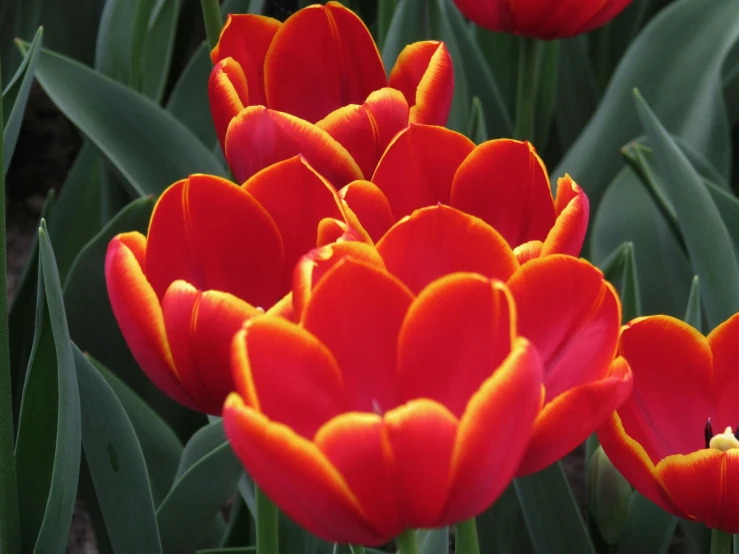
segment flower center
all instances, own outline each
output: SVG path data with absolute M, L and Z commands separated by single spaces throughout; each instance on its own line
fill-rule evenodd
M 723 433 L 713 434 L 710 417 L 708 420 L 704 432 L 706 448 L 714 449 L 725 452 L 731 449 L 739 449 L 739 438 L 736 433 L 732 432 L 732 428 L 728 426 Z M 737 433 L 739 433 L 739 426 L 737 426 Z

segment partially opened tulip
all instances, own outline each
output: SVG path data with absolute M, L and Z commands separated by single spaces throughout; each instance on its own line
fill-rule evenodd
M 194 175 L 171 186 L 160 197 L 152 214 L 147 237 L 135 232 L 119 234 L 109 243 L 105 270 L 108 293 L 113 310 L 127 344 L 144 372 L 161 390 L 177 401 L 195 410 L 213 414 L 220 414 L 224 399 L 233 388 L 229 363 L 231 339 L 244 320 L 270 309 L 288 317 L 292 311 L 289 293 L 293 267 L 302 253 L 317 245 L 317 227 L 324 218 L 345 219 L 345 211 L 333 188 L 299 156 L 273 166 L 256 175 L 241 187 L 215 176 Z
M 243 168 L 244 160 L 261 164 L 259 153 L 276 146 L 272 140 L 261 138 L 265 130 L 251 117 L 238 116 L 248 106 L 268 110 L 259 118 L 276 118 L 283 122 L 283 136 L 290 137 L 290 142 L 305 146 L 317 140 L 334 152 L 340 146 L 342 156 L 348 155 L 356 161 L 358 174 L 342 182 L 324 173 L 338 187 L 354 179 L 370 177 L 383 151 L 394 135 L 410 122 L 445 125 L 451 105 L 454 79 L 451 59 L 443 43 L 428 41 L 411 44 L 402 51 L 388 79 L 377 47 L 368 29 L 355 13 L 335 1 L 300 9 L 283 23 L 268 17 L 253 15 L 230 15 L 211 54 L 214 64 L 209 83 L 210 104 L 216 131 L 229 163 L 237 178 L 244 180 L 252 174 Z M 287 155 L 304 154 L 319 171 L 323 172 L 307 153 L 281 144 L 282 149 L 294 149 Z M 267 142 L 255 153 L 253 145 Z
M 532 440 L 517 470 L 518 475 L 533 473 L 556 461 L 579 445 L 606 420 L 630 393 L 632 384 L 628 365 L 616 352 L 621 316 L 619 296 L 599 270 L 587 262 L 566 255 L 554 254 L 520 264 L 504 237 L 482 220 L 446 206 L 440 205 L 416 211 L 393 226 L 376 245 L 347 242 L 323 246 L 304 256 L 296 267 L 293 288 L 293 299 L 296 312 L 304 313 L 321 278 L 336 264 L 349 257 L 388 271 L 408 287 L 413 294 L 421 294 L 433 281 L 457 272 L 469 272 L 506 282 L 515 303 L 518 334 L 529 339 L 537 348 L 543 365 L 544 404 L 532 432 Z M 470 304 L 465 307 L 467 317 L 476 318 L 476 305 Z
M 325 273 L 314 289 L 299 324 L 268 315 L 250 320 L 234 338 L 232 359 L 236 391 L 227 398 L 223 413 L 226 435 L 254 482 L 297 523 L 326 540 L 372 546 L 382 544 L 408 529 L 441 527 L 477 516 L 497 498 L 515 474 L 542 401 L 540 357 L 529 341 L 517 336 L 515 307 L 506 285 L 476 274 L 456 273 L 435 281 L 418 294 L 377 265 L 343 258 Z
M 731 533 L 739 533 L 739 416 L 739 374 L 736 369 L 739 356 L 739 314 L 717 327 L 706 337 L 684 322 L 667 316 L 654 316 L 637 319 L 626 325 L 621 333 L 619 351 L 632 367 L 634 384 L 633 394 L 597 433 L 603 448 L 615 466 L 640 493 L 669 512 L 683 518 L 701 522 L 710 528 Z

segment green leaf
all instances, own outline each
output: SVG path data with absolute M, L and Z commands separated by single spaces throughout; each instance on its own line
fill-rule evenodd
M 167 186 L 193 173 L 207 173 L 224 176 L 225 172 L 208 150 L 185 126 L 149 99 L 128 89 L 124 86 L 70 59 L 42 49 L 36 74 L 41 85 L 60 110 L 95 144 L 124 178 L 135 194 L 141 195 L 152 194 L 158 196 Z
M 696 521 L 689 521 L 680 519 L 679 525 L 685 536 L 693 554 L 709 554 L 711 545 L 711 530 L 707 528 L 704 524 Z M 737 537 L 735 534 L 734 541 L 734 546 L 735 552 L 739 547 L 737 543 Z
M 241 14 L 246 14 L 244 13 L 262 15 L 264 11 L 265 0 L 224 0 L 222 7 L 222 14 L 224 17 L 230 13 Z
M 692 281 L 684 318 L 683 319 L 684 321 L 695 328 L 700 331 L 702 326 L 702 318 L 700 292 L 699 286 L 700 282 L 698 275 L 694 276 Z
M 475 96 L 472 101 L 472 106 L 470 114 L 470 119 L 468 126 L 467 136 L 478 145 L 488 140 L 489 136 L 485 120 L 483 106 L 479 98 Z
M 515 487 L 511 484 L 490 508 L 476 518 L 480 551 L 485 553 L 508 554 L 531 554 L 535 551 L 530 539 Z
M 173 55 L 177 27 L 183 0 L 158 0 L 152 11 L 144 43 L 143 50 L 141 77 L 141 91 L 158 103 L 161 103 L 166 87 Z
M 426 530 L 419 530 L 418 534 L 419 554 L 449 554 L 449 527 L 445 527 L 440 529 Z
M 536 554 L 595 554 L 594 548 L 560 462 L 532 475 L 514 480 L 514 485 Z
M 74 356 L 80 388 L 82 441 L 86 458 L 111 544 L 116 554 L 137 554 L 143 552 L 155 554 L 161 551 L 153 500 L 144 457 L 133 427 L 122 405 L 111 388 L 90 361 L 82 353 L 75 345 Z
M 43 8 L 40 14 L 39 24 L 44 26 L 44 44 L 50 49 L 90 66 L 94 65 L 95 50 L 99 25 L 105 2 L 104 0 L 59 0 L 55 1 L 41 0 Z
M 615 285 L 620 294 L 622 305 L 622 319 L 624 323 L 642 315 L 641 305 L 633 244 L 629 242 L 624 242 L 599 265 L 606 279 Z
M 732 194 L 710 181 L 704 179 L 704 184 L 707 188 L 718 210 L 730 236 L 731 236 L 735 250 L 739 252 L 739 200 Z
M 509 121 L 516 108 L 516 100 L 518 88 L 518 68 L 519 44 L 516 36 L 508 33 L 499 33 L 486 30 L 473 24 L 471 28 L 481 53 L 501 95 Z
M 224 548 L 207 549 L 197 550 L 195 554 L 248 554 L 256 552 L 256 546 L 246 547 Z
M 628 519 L 620 536 L 616 554 L 643 554 L 647 552 L 657 554 L 666 554 L 670 546 L 677 524 L 677 518 L 668 513 L 635 491 L 632 500 Z
M 635 93 L 637 108 L 665 183 L 670 183 L 665 192 L 675 209 L 676 214 L 695 273 L 700 277 L 701 294 L 709 323 L 712 328 L 727 319 L 739 310 L 739 265 L 727 230 L 709 193 L 703 185 L 701 178 L 639 94 Z
M 537 58 L 535 113 L 533 142 L 539 151 L 544 152 L 546 148 L 555 114 L 555 108 L 558 100 L 557 93 L 558 74 L 560 54 L 560 46 L 558 41 L 540 41 L 537 46 L 539 50 Z
M 377 44 L 379 49 L 382 50 L 394 13 L 397 7 L 397 0 L 378 0 L 378 14 L 377 19 L 378 23 L 377 28 Z

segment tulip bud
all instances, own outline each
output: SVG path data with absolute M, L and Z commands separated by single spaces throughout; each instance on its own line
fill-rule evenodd
M 590 459 L 588 475 L 588 494 L 590 514 L 604 542 L 609 545 L 616 544 L 628 517 L 630 505 L 633 494 L 633 488 L 613 465 L 599 445 Z

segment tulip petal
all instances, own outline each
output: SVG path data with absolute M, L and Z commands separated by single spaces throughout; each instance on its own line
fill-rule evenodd
M 303 438 L 311 439 L 324 424 L 346 410 L 341 373 L 332 355 L 318 339 L 297 325 L 278 317 L 266 316 L 249 321 L 232 339 L 231 363 L 235 388 L 246 404 L 254 408 L 274 422 L 286 425 Z
M 201 412 L 220 415 L 225 399 L 234 389 L 231 371 L 231 347 L 233 335 L 241 328 L 245 320 L 262 313 L 245 302 L 229 294 L 217 291 L 201 292 L 185 281 L 175 281 L 168 289 L 162 301 L 162 309 L 167 336 L 179 377 L 180 382 L 191 398 L 197 401 Z
M 243 110 L 231 123 L 227 131 L 225 152 L 228 163 L 238 181 L 244 182 L 259 171 L 273 164 L 301 154 L 314 169 L 339 188 L 354 180 L 363 178 L 361 171 L 348 152 L 326 132 L 311 124 L 292 115 L 268 109 L 262 106 L 252 106 Z
M 511 353 L 501 366 L 482 385 L 472 397 L 460 422 L 451 468 L 451 495 L 445 510 L 445 522 L 463 521 L 475 516 L 491 505 L 509 484 L 527 447 L 532 426 L 541 406 L 541 387 L 542 365 L 535 348 L 526 339 L 518 338 Z
M 108 294 L 112 309 L 127 344 L 138 364 L 150 380 L 163 392 L 178 402 L 194 410 L 199 410 L 198 404 L 187 394 L 179 381 L 166 335 L 162 312 L 158 298 L 143 272 L 142 267 L 146 254 L 147 243 L 145 237 L 137 232 L 116 235 L 108 246 L 105 265 L 105 275 Z
M 623 358 L 619 357 L 613 362 L 608 376 L 598 381 L 582 384 L 564 392 L 545 405 L 537 417 L 531 437 L 531 441 L 517 474 L 519 476 L 529 475 L 547 467 L 573 450 L 606 421 L 631 393 L 633 381 L 629 367 Z
M 532 260 L 525 264 L 507 281 L 514 298 L 518 315 L 518 334 L 527 338 L 535 344 L 542 359 L 547 402 L 566 391 L 583 384 L 598 381 L 607 375 L 616 350 L 620 321 L 619 301 L 616 292 L 605 282 L 601 272 L 586 261 L 563 255 L 557 255 Z
M 436 280 L 423 290 L 409 309 L 398 338 L 398 383 L 403 399 L 426 398 L 439 402 L 457 418 L 462 416 L 471 397 L 509 355 L 515 334 L 515 315 L 513 301 L 505 285 L 498 281 L 491 281 L 477 274 L 455 273 Z
M 350 410 L 364 412 L 385 412 L 397 406 L 399 402 L 395 371 L 398 332 L 413 296 L 404 285 L 386 272 L 346 258 L 326 273 L 316 286 L 303 314 L 302 324 L 329 348 L 341 369 Z
M 517 260 L 521 265 L 533 259 L 540 257 L 542 250 L 544 244 L 540 241 L 528 241 L 514 248 L 513 252 Z
M 734 430 L 739 424 L 739 405 L 737 405 L 736 392 L 739 388 L 739 372 L 737 372 L 737 360 L 739 360 L 739 314 L 732 317 L 714 329 L 707 337 L 713 356 L 713 386 L 717 407 L 717 419 L 713 421 L 715 431 L 720 432 L 724 430 L 726 426 L 731 426 Z
M 349 104 L 361 104 L 371 92 L 388 86 L 381 58 L 370 32 L 358 16 L 337 2 L 329 2 L 325 6 L 314 5 L 300 10 L 287 19 L 273 39 L 265 63 L 265 81 L 267 102 L 271 108 L 292 114 L 308 121 L 315 122 L 325 117 L 332 111 Z
M 359 180 L 351 183 L 339 191 L 339 195 L 356 215 L 374 243 L 379 241 L 385 233 L 395 222 L 388 200 L 379 188 L 369 181 Z
M 209 101 L 214 125 L 221 148 L 225 153 L 225 138 L 228 127 L 232 119 L 238 115 L 249 103 L 249 95 L 247 81 L 241 66 L 231 58 L 225 58 L 216 64 L 211 72 L 208 84 Z
M 436 41 L 423 41 L 408 45 L 401 52 L 391 72 L 389 82 L 390 86 L 402 92 L 410 107 L 410 122 L 432 125 L 446 125 L 451 107 L 454 88 L 454 73 L 452 60 L 444 43 Z
M 531 144 L 508 139 L 500 139 L 486 142 L 478 146 L 461 164 L 454 177 L 451 194 L 451 206 L 481 218 L 504 236 L 512 248 L 531 240 L 544 240 L 555 222 L 555 209 L 550 190 L 549 180 L 544 165 Z
M 474 148 L 474 143 L 462 135 L 442 127 L 412 124 L 393 139 L 380 161 L 371 180 L 380 188 L 387 198 L 396 220 L 410 214 L 417 209 L 438 204 L 449 204 L 453 177 L 459 166 Z
M 365 176 L 371 176 L 389 143 L 397 133 L 408 125 L 409 109 L 405 99 L 400 92 L 391 88 L 384 88 L 371 93 L 363 105 L 351 104 L 337 109 L 316 123 L 316 126 L 324 130 L 345 148 L 354 159 Z
M 263 491 L 295 522 L 325 540 L 347 543 L 374 545 L 383 542 L 364 520 L 357 501 L 340 475 L 313 443 L 301 437 L 285 426 L 271 422 L 261 414 L 247 407 L 236 393 L 228 397 L 224 409 L 224 428 L 230 443 L 249 474 Z
M 580 254 L 587 228 L 589 216 L 589 201 L 583 190 L 567 176 L 558 180 L 555 208 L 557 215 L 554 225 L 548 233 L 542 249 L 541 255 L 546 255 L 558 253 L 576 256 Z
M 264 68 L 265 58 L 275 35 L 281 26 L 280 22 L 272 18 L 258 15 L 244 14 L 229 14 L 222 30 L 218 43 L 211 53 L 211 60 L 215 64 L 226 58 L 230 57 L 240 66 L 248 86 L 248 102 L 255 105 L 266 105 L 264 78 Z
M 201 290 L 217 290 L 229 293 L 257 307 L 268 308 L 285 294 L 283 245 L 277 227 L 269 215 L 253 197 L 229 181 L 211 175 L 193 175 L 168 187 L 157 202 L 150 222 L 146 255 L 146 275 L 160 299 L 171 283 L 181 278 Z
M 477 0 L 454 0 L 457 7 L 465 17 L 481 27 L 497 32 L 512 33 L 517 30 L 514 20 L 513 10 L 514 4 L 510 2 L 488 2 Z
M 475 272 L 489 278 L 506 280 L 518 269 L 518 264 L 508 244 L 496 231 L 479 219 L 442 205 L 419 210 L 393 226 L 377 244 L 377 248 L 389 271 L 401 280 L 416 294 L 432 281 L 449 273 L 458 272 Z

